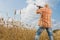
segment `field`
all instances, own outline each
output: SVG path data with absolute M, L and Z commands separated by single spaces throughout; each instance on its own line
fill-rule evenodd
M 4 27 L 0 27 L 0 40 L 34 40 L 34 38 L 36 30 L 32 30 L 34 29 L 30 30 L 26 29 L 27 28 L 15 27 L 10 28 Z M 53 32 L 54 36 L 54 40 L 60 40 L 60 31 L 58 30 Z M 46 32 L 47 31 L 43 31 L 41 35 L 40 40 L 49 40 L 48 36 Z

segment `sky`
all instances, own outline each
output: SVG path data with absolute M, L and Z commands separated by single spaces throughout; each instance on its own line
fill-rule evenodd
M 14 10 L 18 10 L 23 8 L 27 6 L 25 5 L 27 5 L 25 1 L 27 0 L 0 0 L 0 15 L 5 18 L 7 17 L 6 14 L 7 16 L 7 12 L 9 17 L 13 17 L 14 15 Z M 20 16 L 19 14 L 18 17 Z M 17 16 L 16 15 L 16 17 L 17 17 Z
M 46 1 L 42 0 L 44 1 L 38 0 L 39 1 L 35 0 L 31 1 L 33 0 L 0 0 L 0 16 L 5 17 L 3 18 L 7 18 L 7 14 L 8 12 L 8 16 L 12 18 L 13 16 L 14 18 L 14 10 L 22 10 L 22 14 L 21 15 L 17 14 L 16 16 L 15 14 L 15 19 L 20 20 L 20 15 L 21 17 L 21 19 L 24 23 L 25 22 L 29 23 L 30 22 L 35 23 L 35 21 L 37 21 L 39 16 L 41 16 L 36 14 L 35 13 L 35 12 L 37 8 L 34 4 L 33 6 L 34 2 L 39 5 L 44 6 L 44 5 L 46 2 L 49 3 L 50 6 L 52 10 L 52 19 L 53 21 L 57 20 L 55 21 L 60 21 L 60 0 L 44 0 Z M 33 21 L 33 22 L 32 22 L 32 21 Z

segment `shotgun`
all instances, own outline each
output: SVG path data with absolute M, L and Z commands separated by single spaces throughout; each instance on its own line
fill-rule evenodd
M 44 7 L 40 6 L 36 5 L 37 4 L 35 2 L 34 5 L 35 5 L 39 8 L 39 9 L 42 8 Z

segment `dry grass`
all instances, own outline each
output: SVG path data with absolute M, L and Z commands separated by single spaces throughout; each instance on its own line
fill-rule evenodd
M 10 28 L 4 27 L 0 27 L 0 40 L 34 40 L 35 32 L 37 31 L 33 30 L 29 30 L 24 28 L 22 29 L 23 28 L 14 27 Z M 54 31 L 53 35 L 54 33 L 54 40 L 60 40 L 60 31 Z M 43 40 L 48 40 L 49 39 L 47 34 L 45 30 L 41 35 L 40 39 Z

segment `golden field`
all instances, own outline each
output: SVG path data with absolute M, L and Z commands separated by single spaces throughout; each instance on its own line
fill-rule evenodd
M 34 29 L 29 30 L 25 28 L 17 27 L 8 28 L 6 27 L 1 27 L 0 25 L 0 40 L 34 40 L 34 35 L 35 37 L 36 30 L 32 30 Z M 41 35 L 40 40 L 49 40 L 48 36 L 46 32 L 47 31 L 43 31 Z M 60 40 L 60 31 L 58 30 L 56 31 L 54 31 L 53 35 L 54 33 L 54 40 Z

